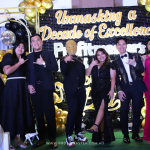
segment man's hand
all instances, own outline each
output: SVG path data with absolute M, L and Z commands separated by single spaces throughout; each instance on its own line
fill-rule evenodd
M 135 66 L 136 65 L 135 56 L 133 56 L 133 59 L 128 59 L 130 60 L 126 63 L 133 66 Z
M 67 64 L 68 61 L 70 61 L 74 62 L 74 60 L 73 60 L 71 55 L 69 55 L 65 57 L 64 60 Z
M 126 99 L 126 96 L 124 92 L 123 91 L 119 91 L 118 96 L 119 94 L 119 98 L 123 103 L 124 99 Z
M 30 94 L 36 93 L 36 92 L 33 86 L 32 85 L 28 85 L 28 89 Z
M 35 64 L 42 65 L 44 62 L 43 58 L 42 58 L 40 54 L 40 58 L 37 58 L 36 62 L 32 62 Z

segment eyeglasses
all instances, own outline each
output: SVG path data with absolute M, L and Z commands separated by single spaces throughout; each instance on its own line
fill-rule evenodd
M 31 41 L 33 43 L 42 41 L 40 39 L 36 39 Z

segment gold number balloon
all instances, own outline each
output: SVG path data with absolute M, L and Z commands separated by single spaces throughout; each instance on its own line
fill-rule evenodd
M 141 124 L 141 125 L 144 129 L 145 123 L 145 119 L 144 119 Z
M 42 6 L 38 8 L 38 11 L 40 14 L 44 14 L 46 12 L 46 8 Z
M 27 3 L 25 3 L 24 1 L 20 3 L 19 6 L 20 7 L 26 7 Z M 19 8 L 19 11 L 24 12 L 24 8 Z
M 35 23 L 36 22 L 36 18 L 34 16 L 31 20 L 32 23 Z
M 29 4 L 33 4 L 34 2 L 34 0 L 25 0 L 25 2 Z
M 40 7 L 41 5 L 41 1 L 39 0 L 35 0 L 34 3 L 35 6 Z
M 25 8 L 24 11 L 25 11 L 25 15 L 31 18 L 35 16 L 36 14 L 36 12 L 35 7 L 30 7 L 35 5 L 29 4 L 26 6 L 30 8 Z

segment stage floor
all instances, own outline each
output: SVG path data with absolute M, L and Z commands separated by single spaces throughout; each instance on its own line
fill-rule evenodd
M 121 132 L 119 130 L 118 132 L 114 132 L 116 140 L 113 142 L 109 144 L 105 144 L 103 145 L 99 144 L 95 144 L 92 142 L 91 141 L 91 136 L 93 135 L 85 131 L 84 136 L 86 136 L 88 138 L 88 142 L 81 144 L 83 143 L 76 142 L 76 146 L 71 148 L 66 146 L 65 144 L 65 140 L 66 140 L 65 134 L 61 135 L 58 135 L 56 141 L 57 139 L 58 146 L 58 150 L 60 149 L 63 150 L 69 149 L 74 150 L 80 149 L 81 150 L 87 150 L 100 149 L 109 150 L 110 148 L 114 150 L 146 150 L 150 150 L 150 144 L 147 143 L 147 141 L 143 140 L 143 142 L 137 142 L 131 138 L 130 139 L 131 141 L 131 143 L 129 144 L 125 144 L 123 141 L 123 136 Z M 28 145 L 27 150 L 49 150 L 51 149 L 49 144 L 50 144 L 48 139 L 47 138 L 47 143 L 44 145 L 38 148 L 32 148 L 34 147 L 29 144 Z M 143 135 L 143 131 L 138 134 L 142 137 Z M 131 137 L 132 135 L 132 133 L 129 133 L 130 138 Z M 37 140 L 34 140 L 33 143 L 36 143 Z M 17 148 L 17 150 L 22 150 L 21 148 Z M 73 134 L 72 138 L 74 136 Z

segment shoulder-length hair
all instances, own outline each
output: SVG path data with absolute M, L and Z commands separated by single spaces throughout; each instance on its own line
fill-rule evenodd
M 13 54 L 12 55 L 13 59 L 17 59 L 17 56 L 15 50 L 19 45 L 20 44 L 22 43 L 24 46 L 24 52 L 21 56 L 22 58 L 26 58 L 26 46 L 24 42 L 20 41 L 16 41 L 13 45 Z
M 97 54 L 99 51 L 106 55 L 106 57 L 105 61 L 102 66 L 102 67 L 106 67 L 109 63 L 110 61 L 110 57 L 108 53 L 107 53 L 105 49 L 101 48 L 97 49 L 95 56 L 95 60 L 97 60 L 99 64 L 100 61 L 97 59 Z

